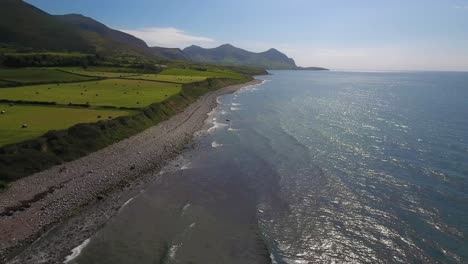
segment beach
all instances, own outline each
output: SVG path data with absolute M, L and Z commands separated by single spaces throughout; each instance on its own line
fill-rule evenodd
M 204 95 L 182 112 L 165 121 L 136 135 L 77 160 L 61 165 L 16 181 L 0 194 L 0 262 L 13 263 L 51 263 L 62 262 L 72 249 L 84 242 L 117 213 L 123 204 L 141 191 L 145 184 L 154 180 L 153 176 L 164 166 L 183 152 L 189 147 L 194 134 L 202 128 L 207 115 L 217 104 L 216 100 L 219 96 L 233 92 L 245 86 L 259 83 L 261 81 L 255 80 L 245 84 L 229 86 Z

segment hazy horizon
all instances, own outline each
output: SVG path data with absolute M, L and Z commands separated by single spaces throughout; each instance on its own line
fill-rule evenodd
M 318 66 L 334 69 L 387 71 L 468 71 L 468 0 L 432 1 L 393 1 L 389 3 L 370 1 L 354 1 L 350 3 L 295 0 L 289 1 L 257 1 L 253 3 L 246 1 L 221 2 L 212 0 L 201 2 L 192 2 L 174 1 L 168 2 L 144 0 L 129 2 L 121 0 L 105 0 L 97 2 L 89 0 L 76 1 L 28 0 L 26 1 L 52 14 L 77 13 L 91 17 L 115 29 L 122 30 L 142 39 L 150 46 L 183 48 L 193 44 L 206 48 L 211 48 L 228 43 L 240 48 L 255 52 L 259 52 L 275 48 L 294 59 L 299 66 Z

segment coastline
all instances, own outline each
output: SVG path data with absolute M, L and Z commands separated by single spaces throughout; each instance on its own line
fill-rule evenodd
M 242 84 L 228 86 L 206 94 L 201 97 L 182 112 L 140 133 L 77 160 L 47 170 L 16 181 L 6 190 L 0 194 L 0 232 L 2 236 L 0 240 L 0 261 L 14 263 L 62 262 L 72 249 L 79 245 L 103 226 L 129 199 L 137 194 L 146 183 L 154 179 L 153 175 L 187 148 L 194 134 L 202 128 L 209 112 L 217 105 L 216 99 L 222 95 L 234 92 L 243 87 L 260 83 L 259 79 Z

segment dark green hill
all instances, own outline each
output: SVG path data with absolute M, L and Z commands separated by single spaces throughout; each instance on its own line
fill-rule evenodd
M 60 51 L 69 51 L 94 52 L 93 46 L 85 39 L 81 35 L 78 29 L 65 23 L 62 23 L 56 18 L 31 5 L 20 0 L 0 0 L 0 43 L 7 44 L 16 47 L 25 47 L 37 50 Z
M 181 49 L 177 48 L 173 48 L 155 47 L 151 47 L 150 49 L 154 55 L 159 57 L 171 60 L 186 60 L 186 61 L 190 60 L 189 56 L 182 51 Z
M 106 55 L 125 54 L 123 55 L 151 56 L 151 51 L 144 41 L 129 34 L 112 29 L 88 17 L 75 14 L 53 16 L 21 0 L 0 0 L 0 44 L 7 45 L 20 50 L 77 52 L 96 53 Z
M 116 30 L 112 29 L 101 23 L 91 18 L 77 14 L 70 14 L 55 16 L 59 20 L 76 28 L 78 28 L 81 35 L 90 45 L 92 45 L 97 53 L 102 53 L 107 54 L 127 52 L 143 55 L 150 55 L 151 51 L 144 41 L 129 34 Z
M 193 61 L 201 63 L 207 63 L 227 65 L 239 65 L 260 67 L 270 69 L 296 69 L 297 67 L 293 59 L 289 58 L 284 54 L 275 49 L 271 49 L 267 51 L 259 53 L 250 52 L 233 46 L 229 44 L 225 44 L 216 48 L 206 49 L 193 45 L 184 49 L 183 52 Z

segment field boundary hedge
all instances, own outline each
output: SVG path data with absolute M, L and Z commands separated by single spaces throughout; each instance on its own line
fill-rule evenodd
M 63 163 L 77 159 L 91 153 L 136 134 L 148 128 L 161 122 L 182 111 L 201 96 L 211 91 L 231 85 L 245 83 L 253 78 L 247 77 L 243 79 L 233 79 L 211 78 L 201 81 L 182 85 L 182 91 L 161 102 L 152 104 L 139 110 L 136 114 L 94 123 L 85 123 L 77 124 L 65 130 L 51 131 L 35 139 L 0 147 L 0 182 L 10 182 Z

